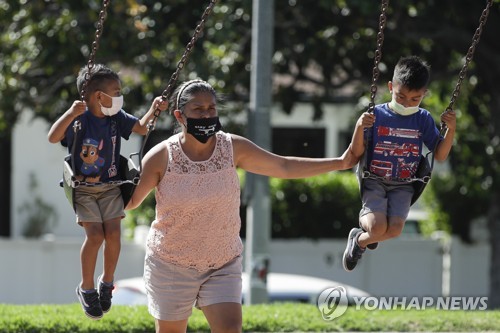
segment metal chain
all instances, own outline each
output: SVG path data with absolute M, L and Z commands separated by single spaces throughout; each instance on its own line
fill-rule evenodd
M 180 60 L 177 65 L 176 69 L 170 78 L 166 87 L 161 95 L 162 101 L 168 101 L 172 93 L 172 91 L 177 80 L 180 72 L 185 66 L 196 42 L 204 28 L 207 19 L 211 13 L 214 7 L 218 0 L 211 0 L 209 4 L 202 15 L 200 23 L 196 27 L 192 36 L 192 37 L 186 46 L 183 54 Z M 142 171 L 142 159 L 145 147 L 148 140 L 149 136 L 154 129 L 157 120 L 161 112 L 161 111 L 157 105 L 154 114 L 153 119 L 150 120 L 147 126 L 148 131 L 145 136 L 139 155 L 139 173 L 143 172 Z
M 373 113 L 375 108 L 375 99 L 377 91 L 377 82 L 380 73 L 379 69 L 379 65 L 381 60 L 382 54 L 382 48 L 385 36 L 384 35 L 384 30 L 386 25 L 387 19 L 387 9 L 389 4 L 389 0 L 381 0 L 381 12 L 379 16 L 379 21 L 376 45 L 376 49 L 374 59 L 374 66 L 372 72 L 372 80 L 370 90 L 370 100 L 367 112 Z M 365 173 L 369 172 L 366 165 L 367 161 L 366 153 L 368 146 L 368 138 L 364 142 L 365 152 L 359 162 L 358 169 L 358 178 L 361 182 L 362 179 L 367 178 Z M 371 131 L 365 130 L 366 135 L 370 136 Z
M 469 64 L 472 61 L 475 50 L 479 42 L 483 29 L 483 28 L 486 23 L 493 0 L 487 0 L 487 4 L 481 15 L 478 28 L 476 30 L 472 39 L 472 43 L 468 50 L 467 54 L 465 58 L 465 62 L 459 74 L 459 77 L 451 98 L 449 105 L 446 109 L 445 113 L 446 112 L 452 111 L 455 103 L 458 98 L 460 91 L 462 82 L 466 75 Z
M 175 84 L 178 78 L 180 72 L 185 66 L 192 51 L 193 47 L 203 30 L 207 19 L 211 13 L 214 7 L 218 0 L 211 0 L 209 4 L 202 15 L 200 23 L 196 27 L 192 36 L 192 37 L 186 46 L 183 54 L 180 60 L 177 65 L 176 69 L 171 76 L 165 89 L 161 95 L 162 100 L 168 101 L 170 97 Z M 161 112 L 160 108 L 156 108 L 153 120 L 150 121 L 150 126 L 154 127 L 156 121 Z
M 95 64 L 95 57 L 99 44 L 100 38 L 101 38 L 105 20 L 107 15 L 107 9 L 111 0 L 103 0 L 102 8 L 99 14 L 95 35 L 95 38 L 91 46 L 91 52 L 87 64 L 87 72 L 85 73 L 84 80 L 80 94 L 82 101 L 84 100 L 86 89 L 91 77 L 91 71 Z
M 382 54 L 382 48 L 384 40 L 384 31 L 386 24 L 386 14 L 389 2 L 389 0 L 382 0 L 381 7 L 381 13 L 379 17 L 379 30 L 377 36 L 377 45 L 375 53 L 371 87 L 370 88 L 370 102 L 368 108 L 368 112 L 373 113 L 375 106 L 375 98 L 377 91 L 377 86 L 376 84 L 380 74 L 379 68 L 379 64 L 381 60 Z
M 392 181 L 403 182 L 407 183 L 420 182 L 427 184 L 430 180 L 432 178 L 429 176 L 425 176 L 421 178 L 415 178 L 417 177 L 411 178 L 390 178 L 378 176 L 370 172 L 371 171 L 364 170 L 362 174 L 362 179 L 368 179 L 366 178 L 373 179 L 383 181 L 391 180 Z
M 119 186 L 123 184 L 130 184 L 137 185 L 139 181 L 139 177 L 136 177 L 130 180 L 120 180 L 104 182 L 87 182 L 76 180 L 72 180 L 71 185 L 71 187 L 76 188 L 80 186 L 91 187 L 97 187 L 107 185 L 112 185 Z

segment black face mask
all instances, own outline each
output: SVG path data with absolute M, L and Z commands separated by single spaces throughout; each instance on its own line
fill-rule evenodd
M 187 118 L 187 132 L 195 137 L 198 141 L 202 143 L 206 143 L 210 137 L 216 134 L 222 127 L 219 121 L 219 117 L 214 117 L 210 118 Z

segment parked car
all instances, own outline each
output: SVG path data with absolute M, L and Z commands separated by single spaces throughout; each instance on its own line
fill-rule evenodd
M 346 290 L 348 301 L 351 305 L 353 302 L 353 297 L 367 297 L 371 295 L 357 288 L 336 281 L 304 275 L 277 273 L 269 273 L 267 279 L 268 297 L 271 302 L 299 302 L 316 304 L 318 295 L 324 290 L 331 287 L 343 286 Z M 127 279 L 119 280 L 115 282 L 115 289 L 113 293 L 113 304 L 124 305 L 142 305 L 147 304 L 147 300 L 143 277 L 136 277 Z M 243 285 L 242 296 L 243 302 L 248 291 L 248 275 L 244 272 L 242 277 Z

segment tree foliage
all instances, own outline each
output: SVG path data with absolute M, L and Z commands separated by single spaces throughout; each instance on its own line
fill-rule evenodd
M 377 1 L 351 0 L 319 0 L 314 2 L 291 0 L 275 2 L 274 100 L 289 112 L 297 101 L 308 101 L 314 105 L 316 119 L 322 116 L 322 105 L 341 99 L 360 100 L 360 105 L 365 107 L 371 79 L 380 5 Z M 60 0 L 40 1 L 0 1 L 0 125 L 0 140 L 10 142 L 11 130 L 23 110 L 30 109 L 38 116 L 53 122 L 78 96 L 75 83 L 76 72 L 87 62 L 101 4 L 98 0 L 69 2 Z M 459 113 L 456 141 L 450 160 L 453 177 L 434 181 L 440 206 L 449 214 L 454 231 L 468 239 L 468 220 L 485 212 L 491 191 L 499 193 L 500 155 L 500 80 L 500 53 L 497 34 L 500 28 L 500 5 L 495 1 L 455 109 Z M 127 111 L 141 115 L 146 105 L 164 89 L 208 2 L 202 1 L 175 0 L 166 2 L 146 0 L 111 1 L 96 60 L 110 65 L 121 72 Z M 424 102 L 436 118 L 446 107 L 486 1 L 423 0 L 419 1 L 402 0 L 390 2 L 382 58 L 379 96 L 383 95 L 385 81 L 390 80 L 392 68 L 401 55 L 415 54 L 425 58 L 431 64 L 433 72 L 431 94 Z M 179 80 L 201 77 L 209 81 L 241 109 L 248 100 L 250 68 L 251 26 L 251 0 L 233 0 L 217 4 Z M 353 111 L 353 118 L 360 114 Z
M 0 0 L 0 154 L 7 159 L 0 167 L 1 209 L 9 209 L 10 146 L 11 132 L 21 112 L 32 109 L 38 117 L 53 121 L 79 96 L 75 83 L 76 73 L 87 61 L 101 4 L 99 0 L 77 1 L 50 0 L 36 1 L 20 0 L 14 1 Z M 322 105 L 344 99 L 359 101 L 360 107 L 352 113 L 356 118 L 367 104 L 379 16 L 379 2 L 364 0 L 275 1 L 274 101 L 281 104 L 287 112 L 299 101 L 308 101 L 314 105 L 316 119 L 322 116 Z M 453 232 L 460 234 L 464 240 L 469 240 L 469 222 L 475 216 L 489 214 L 493 259 L 500 262 L 500 247 L 493 241 L 500 236 L 500 217 L 496 206 L 500 197 L 500 79 L 500 47 L 497 34 L 500 29 L 499 0 L 495 1 L 455 109 L 458 113 L 458 126 L 455 144 L 449 160 L 452 174 L 446 178 L 435 176 L 431 184 L 433 191 L 432 206 L 441 208 L 447 215 L 442 219 L 451 221 Z M 139 114 L 165 87 L 208 1 L 173 0 L 166 2 L 147 0 L 111 1 L 96 61 L 107 64 L 121 72 L 127 111 Z M 390 80 L 392 68 L 401 56 L 412 54 L 419 55 L 431 64 L 433 74 L 430 95 L 424 102 L 438 120 L 440 113 L 445 110 L 484 5 L 486 1 L 423 0 L 419 1 L 401 0 L 390 3 L 382 57 L 379 97 L 383 95 L 385 81 Z M 248 100 L 250 76 L 251 18 L 252 0 L 219 1 L 179 80 L 197 77 L 206 79 L 242 109 Z M 492 290 L 500 288 L 500 270 L 492 281 Z M 500 305 L 499 292 L 493 303 Z

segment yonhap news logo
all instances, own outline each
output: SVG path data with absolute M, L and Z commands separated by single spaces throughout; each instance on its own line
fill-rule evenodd
M 341 316 L 346 312 L 348 304 L 347 294 L 346 289 L 342 286 L 336 286 L 338 287 L 329 288 L 323 291 L 318 297 L 317 304 L 322 316 L 324 320 L 330 321 Z
M 318 296 L 317 303 L 318 308 L 324 320 L 330 321 L 343 315 L 347 311 L 349 303 L 352 309 L 359 310 L 361 309 L 370 311 L 377 310 L 423 310 L 427 309 L 446 310 L 488 310 L 488 297 L 475 297 L 461 296 L 439 297 L 387 297 L 359 296 L 348 297 L 346 289 L 342 286 L 338 286 L 326 289 Z

